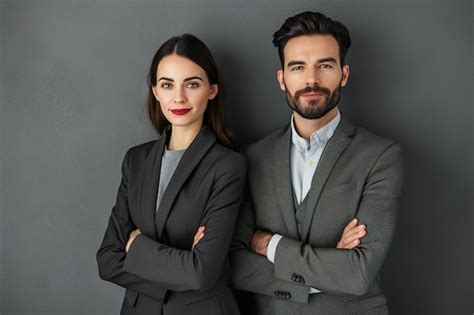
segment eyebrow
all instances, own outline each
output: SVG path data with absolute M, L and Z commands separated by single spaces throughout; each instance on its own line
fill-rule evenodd
M 306 63 L 302 61 L 294 60 L 289 62 L 288 61 L 287 67 L 290 67 L 296 65 L 305 65 Z
M 327 62 L 336 63 L 337 65 L 337 61 L 335 58 L 331 57 L 327 57 L 325 58 L 319 59 L 318 58 L 317 63 L 323 63 Z M 296 65 L 305 65 L 306 63 L 307 62 L 297 60 L 293 60 L 289 62 L 288 61 L 287 67 L 290 67 Z
M 326 57 L 328 58 L 323 58 L 318 60 L 318 63 L 324 63 L 326 62 L 337 63 L 337 60 L 335 58 L 331 57 Z
M 192 76 L 194 77 L 189 77 L 183 80 L 186 81 L 184 82 L 196 79 L 199 80 L 203 81 L 203 79 L 197 76 Z M 164 77 L 162 77 L 158 79 L 158 81 L 163 80 L 167 81 L 174 82 L 174 80 L 170 78 Z

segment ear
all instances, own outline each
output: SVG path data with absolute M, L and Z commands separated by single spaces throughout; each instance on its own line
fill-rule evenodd
M 282 69 L 279 69 L 277 72 L 277 79 L 279 83 L 280 89 L 283 91 L 287 90 L 286 89 L 284 81 L 284 73 Z
M 218 84 L 212 84 L 210 87 L 210 91 L 208 99 L 211 100 L 213 100 L 215 98 L 218 93 Z
M 154 95 L 156 100 L 159 102 L 157 91 L 158 84 L 154 86 L 152 86 L 152 91 Z
M 345 64 L 342 69 L 342 76 L 341 83 L 341 87 L 343 87 L 347 84 L 350 72 L 350 70 L 349 65 Z

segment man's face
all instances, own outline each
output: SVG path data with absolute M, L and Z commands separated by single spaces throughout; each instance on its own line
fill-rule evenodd
M 340 99 L 341 89 L 346 85 L 349 74 L 349 65 L 344 65 L 341 69 L 339 54 L 339 47 L 335 38 L 330 35 L 310 35 L 308 36 L 300 36 L 290 39 L 287 43 L 284 49 L 284 69 L 278 71 L 277 76 L 281 89 L 286 92 L 287 100 L 290 107 L 298 114 L 304 118 L 309 119 L 317 119 L 323 117 L 337 105 Z

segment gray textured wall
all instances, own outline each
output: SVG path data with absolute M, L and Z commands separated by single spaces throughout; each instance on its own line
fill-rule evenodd
M 202 38 L 214 53 L 225 79 L 230 100 L 230 119 L 243 142 L 254 140 L 288 121 L 290 113 L 274 78 L 278 63 L 277 54 L 271 43 L 271 36 L 286 17 L 304 10 L 319 10 L 347 24 L 354 42 L 348 57 L 352 71 L 348 87 L 343 91 L 342 112 L 360 124 L 400 142 L 404 150 L 405 185 L 397 232 L 383 271 L 384 284 L 393 314 L 467 314 L 473 312 L 472 253 L 473 134 L 472 129 L 472 1 L 301 1 L 152 1 L 13 1 L 0 1 L 0 76 L 0 153 L 0 256 L 0 314 L 117 314 L 124 290 L 98 279 L 95 257 L 113 203 L 120 178 L 120 164 L 126 148 L 154 138 L 144 107 L 146 71 L 156 48 L 171 35 L 190 32 Z

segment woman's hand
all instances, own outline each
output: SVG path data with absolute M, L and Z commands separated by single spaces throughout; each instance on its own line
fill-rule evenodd
M 347 226 L 346 226 L 344 230 L 340 240 L 337 245 L 337 249 L 352 249 L 356 247 L 360 244 L 361 239 L 366 235 L 366 228 L 364 224 L 357 225 L 358 221 L 355 217 Z
M 125 252 L 128 253 L 130 246 L 133 241 L 138 235 L 142 234 L 142 233 L 139 229 L 135 229 L 130 233 L 128 242 L 127 243 L 125 248 Z
M 206 226 L 200 226 L 197 231 L 195 235 L 194 234 L 194 239 L 193 243 L 192 248 L 193 250 L 196 244 L 204 237 L 205 227 Z

